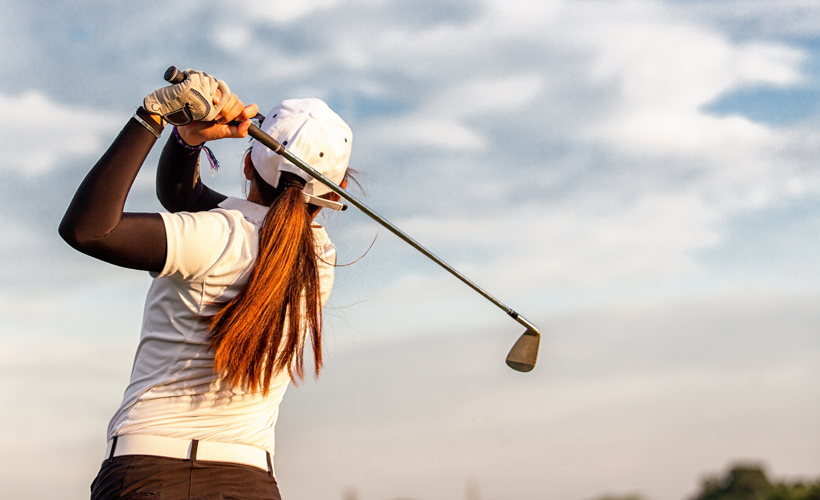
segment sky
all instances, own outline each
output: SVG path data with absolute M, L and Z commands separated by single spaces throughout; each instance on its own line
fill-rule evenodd
M 266 110 L 288 97 L 321 97 L 350 124 L 355 136 L 351 165 L 361 173 L 356 196 L 539 327 L 543 334 L 538 366 L 528 374 L 513 372 L 502 361 L 523 329 L 497 308 L 352 208 L 322 219 L 340 252 L 341 267 L 325 314 L 326 368 L 320 378 L 288 390 L 277 427 L 276 469 L 283 498 L 367 500 L 590 500 L 605 494 L 639 493 L 649 500 L 683 500 L 695 495 L 703 478 L 739 462 L 764 464 L 771 477 L 791 480 L 820 477 L 820 153 L 820 0 L 612 0 L 606 1 L 522 0 L 336 0 L 201 2 L 0 1 L 0 112 L 6 117 L 0 124 L 0 321 L 0 481 L 9 497 L 84 499 L 104 453 L 106 427 L 128 381 L 149 275 L 109 266 L 76 253 L 59 239 L 56 229 L 78 183 L 170 66 L 203 70 L 226 81 L 237 96 Z M 246 140 L 213 143 L 224 170 L 205 182 L 227 194 L 242 196 L 241 159 Z M 150 155 L 129 196 L 127 210 L 160 211 L 152 186 L 157 153 Z

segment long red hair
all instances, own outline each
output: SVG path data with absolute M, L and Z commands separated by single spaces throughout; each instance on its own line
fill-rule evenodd
M 246 390 L 268 392 L 272 375 L 286 371 L 294 382 L 304 378 L 304 346 L 309 335 L 313 353 L 314 371 L 317 376 L 322 366 L 321 334 L 322 330 L 322 313 L 318 255 L 311 225 L 316 208 L 305 204 L 301 194 L 305 181 L 293 174 L 282 172 L 278 187 L 274 188 L 261 179 L 253 167 L 255 184 L 263 199 L 270 207 L 259 230 L 258 256 L 248 281 L 244 288 L 215 315 L 203 319 L 210 327 L 209 343 L 215 357 L 215 370 L 235 386 L 243 386 Z

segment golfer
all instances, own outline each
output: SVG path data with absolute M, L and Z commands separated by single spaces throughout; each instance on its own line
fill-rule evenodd
M 279 405 L 290 381 L 305 376 L 305 344 L 309 342 L 316 374 L 322 365 L 322 309 L 332 285 L 336 252 L 325 231 L 313 221 L 322 208 L 340 209 L 339 196 L 257 142 L 244 157 L 243 173 L 249 182 L 247 199 L 226 197 L 201 184 L 198 159 L 206 141 L 245 137 L 258 106 L 242 104 L 224 83 L 204 73 L 186 70 L 184 82 L 152 92 L 80 185 L 60 225 L 60 235 L 75 249 L 111 264 L 150 272 L 153 280 L 146 299 L 140 340 L 127 390 L 109 425 L 105 459 L 91 489 L 91 499 L 280 499 L 274 471 L 274 431 Z M 269 112 L 260 127 L 331 180 L 345 187 L 352 133 L 343 120 L 318 99 L 286 100 Z M 122 213 L 133 180 L 167 122 L 174 124 L 158 166 L 157 191 L 161 202 L 170 213 Z

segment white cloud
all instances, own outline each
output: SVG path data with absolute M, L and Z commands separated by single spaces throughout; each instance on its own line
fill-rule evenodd
M 588 210 L 566 210 L 555 206 L 545 209 L 529 204 L 516 210 L 522 217 L 506 211 L 495 216 L 477 218 L 456 216 L 444 222 L 439 218 L 417 218 L 399 221 L 398 225 L 434 248 L 489 248 L 492 258 L 481 263 L 467 262 L 464 270 L 480 269 L 489 286 L 514 290 L 521 287 L 539 288 L 568 286 L 573 287 L 596 286 L 608 283 L 666 280 L 694 272 L 698 267 L 693 254 L 695 250 L 713 245 L 720 239 L 715 227 L 718 216 L 707 204 L 695 197 L 682 195 L 645 196 L 626 206 L 608 211 L 603 205 L 590 203 Z
M 480 134 L 461 123 L 439 114 L 430 113 L 417 115 L 396 119 L 374 121 L 369 124 L 369 130 L 364 132 L 364 139 L 368 144 L 391 147 L 432 147 L 440 149 L 451 150 L 479 151 L 486 147 L 486 141 Z
M 738 51 L 736 64 L 738 84 L 766 84 L 786 86 L 802 82 L 803 76 L 800 70 L 800 66 L 806 59 L 806 55 L 801 51 L 776 43 L 748 43 L 740 46 Z
M 98 112 L 64 105 L 53 101 L 38 92 L 27 92 L 19 96 L 0 95 L 0 113 L 7 117 L 0 125 L 0 147 L 3 151 L 3 158 L 0 162 L 0 169 L 21 172 L 26 175 L 43 173 L 58 167 L 67 159 L 79 157 L 99 152 L 104 145 L 103 138 L 108 138 L 122 121 L 122 117 L 108 115 Z
M 707 115 L 701 108 L 725 93 L 746 85 L 763 84 L 783 86 L 796 84 L 801 81 L 800 63 L 806 58 L 800 51 L 774 43 L 753 43 L 734 45 L 717 33 L 697 25 L 671 19 L 664 13 L 647 7 L 640 17 L 615 22 L 601 18 L 589 23 L 579 41 L 593 45 L 595 62 L 592 75 L 599 81 L 615 87 L 620 98 L 612 114 L 589 129 L 593 137 L 624 149 L 656 153 L 693 154 L 709 159 L 722 158 L 725 151 L 734 151 L 744 163 L 750 161 L 782 140 L 778 133 L 765 126 L 737 116 L 719 118 Z M 767 157 L 762 160 L 770 163 L 775 159 Z
M 521 111 L 522 107 L 533 101 L 543 86 L 543 80 L 541 76 L 536 74 L 524 74 L 496 79 L 470 80 L 466 82 L 455 82 L 444 92 L 436 96 L 431 96 L 431 103 L 426 105 L 427 112 L 431 114 L 435 113 L 442 116 L 462 117 L 495 113 L 503 114 Z
M 536 2 L 528 0 L 506 0 L 502 1 L 486 1 L 490 11 L 489 18 L 496 24 L 512 27 L 523 35 L 531 35 L 536 33 L 546 24 L 554 20 L 563 8 L 570 6 L 572 2 L 567 2 L 563 0 L 544 0 Z
M 358 145 L 385 150 L 399 146 L 419 146 L 468 155 L 455 168 L 442 156 L 449 170 L 470 174 L 456 179 L 458 190 L 447 189 L 448 196 L 462 198 L 447 207 L 465 207 L 397 221 L 398 225 L 432 248 L 462 248 L 493 258 L 469 257 L 456 267 L 480 268 L 493 289 L 523 287 L 542 292 L 551 287 L 623 286 L 624 291 L 637 283 L 663 287 L 665 282 L 699 275 L 703 271 L 697 252 L 723 243 L 723 224 L 734 214 L 820 190 L 820 179 L 810 165 L 818 149 L 818 133 L 808 128 L 777 128 L 740 115 L 714 116 L 703 107 L 728 92 L 752 85 L 787 87 L 802 84 L 805 53 L 776 41 L 734 41 L 656 1 L 564 3 L 538 17 L 540 27 L 521 33 L 534 52 L 507 62 L 506 70 L 474 78 L 471 55 L 462 63 L 462 53 L 484 53 L 514 34 L 514 20 L 528 17 L 526 10 L 511 9 L 500 25 L 490 16 L 469 25 L 428 30 L 416 37 L 405 31 L 388 35 L 401 54 L 386 64 L 427 57 L 423 64 L 407 70 L 415 76 L 427 72 L 434 85 L 420 96 L 407 116 L 364 121 Z M 561 140 L 557 146 L 573 152 L 565 157 L 526 160 L 533 166 L 522 175 L 515 160 L 519 153 Z M 491 135 L 493 119 L 519 120 L 527 138 Z M 498 206 L 494 213 L 470 213 L 478 192 Z M 453 63 L 451 79 L 440 81 L 434 69 Z M 502 142 L 508 154 L 502 165 L 491 154 Z M 566 194 L 561 186 L 573 186 L 572 197 L 553 198 L 553 193 Z M 384 46 L 369 52 L 378 66 Z M 605 152 L 584 158 L 584 150 Z M 431 50 L 436 45 L 453 51 Z M 538 198 L 537 189 L 549 189 Z
M 744 87 L 761 85 L 787 87 L 803 83 L 802 63 L 807 59 L 804 52 L 777 42 L 734 42 L 716 30 L 678 16 L 658 2 L 631 1 L 613 3 L 587 2 L 589 15 L 580 26 L 568 22 L 563 32 L 580 47 L 587 46 L 591 52 L 590 78 L 594 85 L 603 86 L 612 92 L 608 106 L 580 125 L 581 137 L 596 144 L 603 144 L 634 157 L 641 157 L 647 169 L 665 170 L 678 187 L 710 201 L 710 207 L 717 214 L 727 214 L 726 210 L 757 206 L 790 196 L 797 184 L 803 189 L 820 187 L 817 177 L 795 164 L 796 155 L 802 155 L 801 163 L 811 157 L 812 141 L 804 141 L 806 135 L 817 135 L 807 130 L 777 128 L 740 115 L 714 116 L 703 110 L 706 106 L 727 93 Z M 577 20 L 582 7 L 567 19 Z
M 511 116 L 533 100 L 542 88 L 542 79 L 536 75 L 523 75 L 497 79 L 490 79 L 453 83 L 437 95 L 429 97 L 424 105 L 407 117 L 370 120 L 364 127 L 364 141 L 368 146 L 385 147 L 421 147 L 457 151 L 482 151 L 489 145 L 487 138 L 468 124 L 470 119 L 479 116 L 491 123 L 500 116 Z
M 683 15 L 693 17 L 705 24 L 715 24 L 730 30 L 736 26 L 739 27 L 738 32 L 745 37 L 752 36 L 768 37 L 783 36 L 816 36 L 820 31 L 820 22 L 818 22 L 818 11 L 820 11 L 820 0 L 779 0 L 775 2 L 767 0 L 725 0 L 717 1 L 701 0 L 692 2 L 685 2 L 677 11 Z
M 264 2 L 250 1 L 244 1 L 242 11 L 248 13 L 250 18 L 264 18 L 282 24 L 297 20 L 314 12 L 331 8 L 343 2 L 343 0 L 303 0 L 299 1 L 279 0 L 269 0 Z
M 236 53 L 247 49 L 251 39 L 251 34 L 247 28 L 238 25 L 221 27 L 216 33 L 216 44 L 225 50 Z
M 777 134 L 767 127 L 740 116 L 716 117 L 695 111 L 689 112 L 677 112 L 673 110 L 647 106 L 642 109 L 636 108 L 613 117 L 611 121 L 593 128 L 593 137 L 612 143 L 616 147 L 633 151 L 642 151 L 663 155 L 677 154 L 705 156 L 713 159 L 717 155 L 730 149 L 737 153 L 746 153 L 750 157 L 758 156 L 761 149 L 774 144 L 777 140 Z

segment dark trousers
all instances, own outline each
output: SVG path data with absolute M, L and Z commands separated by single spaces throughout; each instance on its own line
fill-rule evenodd
M 91 500 L 130 499 L 161 500 L 281 500 L 276 480 L 267 472 L 255 467 L 238 464 L 137 455 L 116 457 L 105 461 L 91 487 Z

